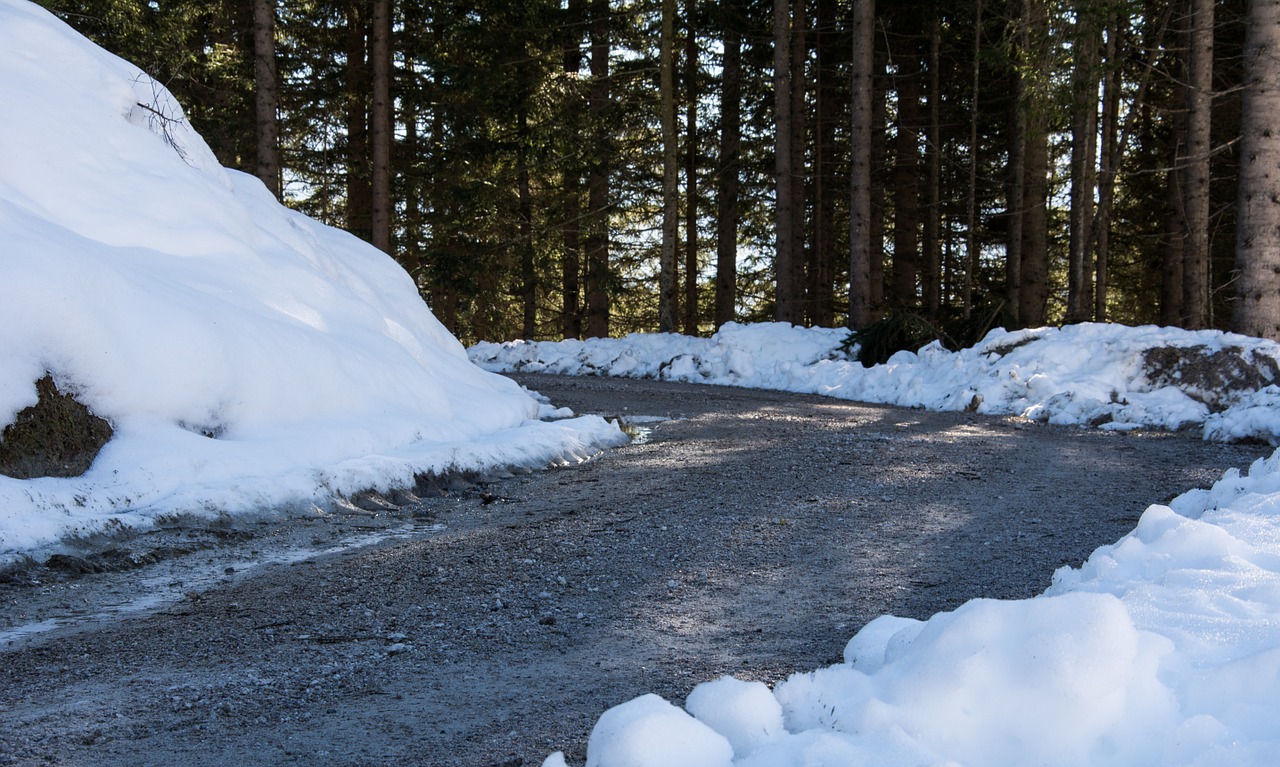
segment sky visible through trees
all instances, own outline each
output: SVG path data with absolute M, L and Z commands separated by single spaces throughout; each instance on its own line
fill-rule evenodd
M 728 0 L 442 0 L 43 0 L 43 4 L 96 42 L 138 64 L 171 89 L 223 164 L 257 175 L 289 205 L 383 247 L 411 274 L 436 315 L 463 341 L 621 334 L 661 329 L 706 334 L 730 320 L 861 327 L 881 318 L 911 317 L 958 337 L 987 329 L 1092 320 L 1228 328 L 1237 304 L 1249 307 L 1238 329 L 1275 337 L 1280 303 L 1258 263 L 1270 250 L 1250 245 L 1273 219 L 1264 111 L 1274 85 L 1273 40 L 1249 31 L 1276 6 L 1262 0 L 973 0 L 949 4 L 931 0 Z

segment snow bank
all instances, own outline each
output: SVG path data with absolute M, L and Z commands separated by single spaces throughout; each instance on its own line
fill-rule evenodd
M 1149 427 L 1172 429 L 1203 423 L 1207 439 L 1232 440 L 1254 438 L 1280 444 L 1280 387 L 1265 388 L 1280 379 L 1280 344 L 1223 332 L 1095 324 L 1013 331 L 994 330 L 976 346 L 953 353 L 934 343 L 914 353 L 901 351 L 884 364 L 865 368 L 839 351 L 848 331 L 798 328 L 784 323 L 748 325 L 728 324 L 710 339 L 658 334 L 583 341 L 480 343 L 468 350 L 472 360 L 489 370 L 636 377 L 814 393 L 846 399 L 941 410 L 975 409 L 980 413 L 1017 415 L 1058 424 L 1094 425 L 1106 429 Z
M 732 764 L 741 767 L 974 765 L 1020 767 L 1027 764 L 1089 767 L 1268 766 L 1280 763 L 1280 492 L 1280 454 L 1256 462 L 1246 475 L 1232 469 L 1212 489 L 1187 492 L 1167 506 L 1150 506 L 1135 530 L 1117 543 L 1098 549 L 1080 569 L 1061 568 L 1045 595 L 1022 601 L 975 600 L 924 621 L 885 616 L 869 623 L 847 645 L 843 664 L 795 675 L 777 685 L 770 697 L 763 686 L 728 678 L 702 684 L 687 697 L 688 716 L 652 695 L 623 704 L 603 715 L 588 745 L 589 766 L 666 765 L 658 749 L 681 738 L 708 745 L 706 764 Z M 710 751 L 717 735 L 732 746 L 733 759 L 726 763 L 723 747 Z M 557 753 L 546 764 L 564 763 Z
M 33 3 L 0 0 L 0 97 L 6 106 L 0 136 L 0 427 L 36 401 L 35 381 L 49 371 L 60 386 L 112 423 L 116 433 L 87 474 L 79 478 L 18 480 L 0 476 L 0 555 L 31 548 L 71 533 L 89 533 L 115 518 L 137 526 L 166 511 L 247 510 L 411 482 L 415 472 L 566 460 L 626 438 L 599 418 L 541 424 L 537 402 L 508 380 L 479 370 L 422 303 L 410 278 L 391 259 L 363 242 L 282 207 L 255 178 L 221 168 L 167 91 L 133 66 L 97 48 Z

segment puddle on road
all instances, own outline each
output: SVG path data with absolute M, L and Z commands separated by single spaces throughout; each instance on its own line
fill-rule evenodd
M 634 415 L 622 415 L 616 417 L 620 429 L 631 438 L 631 445 L 641 445 L 649 443 L 652 439 L 654 434 L 654 425 L 672 420 L 666 417 L 658 416 Z
M 431 535 L 446 530 L 446 525 L 416 520 L 373 531 L 345 535 L 330 544 L 289 544 L 268 549 L 271 543 L 252 539 L 240 545 L 216 549 L 204 549 L 151 564 L 137 570 L 91 574 L 45 584 L 35 583 L 19 588 L 44 590 L 27 599 L 20 593 L 14 603 L 28 602 L 32 620 L 0 628 L 0 653 L 21 648 L 54 631 L 65 629 L 73 631 L 155 611 L 177 603 L 191 595 L 233 582 L 249 573 L 268 566 L 283 566 L 357 549 L 386 541 Z

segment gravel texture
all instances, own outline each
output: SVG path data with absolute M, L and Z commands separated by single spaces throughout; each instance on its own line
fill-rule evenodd
M 1215 480 L 1226 467 L 1246 465 L 1270 449 L 1204 443 L 1193 434 L 1107 433 L 967 414 L 922 412 L 770 392 L 640 381 L 519 376 L 522 383 L 579 412 L 623 416 L 638 439 L 582 465 L 498 480 L 456 482 L 435 498 L 399 498 L 400 509 L 357 509 L 291 519 L 193 521 L 126 541 L 103 542 L 51 565 L 10 570 L 0 588 L 0 765 L 536 765 L 554 749 L 581 765 L 591 725 L 605 709 L 648 691 L 679 703 L 696 683 L 727 674 L 769 682 L 839 660 L 844 645 L 862 624 L 885 612 L 922 619 L 976 597 L 1025 598 L 1044 590 L 1057 566 L 1080 564 L 1093 549 L 1130 531 L 1145 506 Z M 102 568 L 103 558 L 130 566 Z

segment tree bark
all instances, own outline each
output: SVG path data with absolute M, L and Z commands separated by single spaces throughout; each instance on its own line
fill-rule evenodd
M 519 147 L 517 157 L 518 212 L 520 237 L 519 245 L 521 272 L 522 338 L 533 339 L 537 334 L 537 301 L 538 283 L 533 236 L 533 208 L 530 173 L 528 157 L 529 147 L 529 133 L 527 101 L 530 95 L 522 92 L 518 118 Z
M 897 74 L 898 92 L 898 121 L 895 145 L 894 186 L 894 222 L 891 303 L 898 307 L 915 309 L 919 305 L 917 287 L 919 272 L 919 74 L 917 57 L 903 54 L 898 60 L 904 63 Z
M 373 0 L 370 54 L 372 69 L 372 106 L 370 116 L 370 128 L 372 151 L 371 166 L 371 243 L 385 253 L 392 253 L 391 236 L 392 202 L 391 197 L 391 150 L 393 138 L 393 108 L 391 100 L 392 60 L 392 0 Z
M 699 285 L 698 189 L 697 172 L 698 146 L 698 80 L 699 66 L 695 26 L 696 0 L 686 0 L 686 19 L 687 33 L 685 41 L 686 129 L 685 173 L 686 179 L 685 226 L 685 262 L 684 333 L 693 337 L 699 333 Z
M 877 46 L 873 54 L 872 132 L 870 142 L 871 169 L 870 260 L 870 308 L 872 321 L 883 315 L 885 300 L 885 256 L 886 182 L 887 166 L 880 159 L 887 156 L 887 132 L 888 120 L 887 97 L 889 89 L 889 77 L 887 72 L 888 52 Z M 875 36 L 872 43 L 878 45 L 882 38 Z
M 833 0 L 817 0 L 814 33 L 815 64 L 812 215 L 812 246 L 809 253 L 807 290 L 810 297 L 808 319 L 814 326 L 829 327 L 834 324 L 834 270 L 836 239 L 834 230 L 836 205 L 835 192 L 838 182 L 835 170 L 837 155 L 835 144 L 837 121 L 844 112 L 835 106 L 838 98 L 836 53 L 834 49 L 837 3 Z
M 852 71 L 850 190 L 850 267 L 849 306 L 847 323 L 850 328 L 864 327 L 872 322 L 873 300 L 871 274 L 873 245 L 872 206 L 873 173 L 871 161 L 872 151 L 874 80 L 874 0 L 854 0 L 852 27 L 853 48 Z
M 423 208 L 422 199 L 421 174 L 410 171 L 405 174 L 404 193 L 404 227 L 406 234 L 400 244 L 398 259 L 412 277 L 420 292 L 423 286 L 422 279 L 423 258 L 422 239 L 425 228 L 422 214 Z M 414 99 L 407 99 L 404 105 L 403 122 L 405 129 L 403 157 L 419 158 L 423 150 L 419 135 L 418 102 Z M 405 35 L 411 38 L 417 31 L 412 22 L 406 20 Z M 416 71 L 412 60 L 406 55 L 406 72 Z
M 353 2 L 346 5 L 347 27 L 346 104 L 347 151 L 346 194 L 346 229 L 367 242 L 372 239 L 371 222 L 372 196 L 368 127 L 368 95 L 370 88 L 368 68 L 366 60 L 366 28 L 362 3 Z
M 1236 296 L 1232 317 L 1232 329 L 1240 333 L 1280 341 L 1280 204 L 1275 191 L 1280 183 L 1280 135 L 1275 131 L 1274 122 L 1280 111 L 1280 4 L 1275 0 L 1250 0 L 1244 62 L 1246 77 L 1242 108 L 1242 140 L 1237 219 Z
M 1048 292 L 1048 242 L 1049 132 L 1047 96 L 1043 82 L 1032 82 L 1026 94 L 1024 109 L 1026 121 L 1024 191 L 1021 205 L 1022 235 L 1019 304 L 1017 315 L 1023 325 L 1035 327 L 1045 324 Z M 1046 0 L 1024 0 L 1026 7 L 1027 41 L 1030 72 L 1047 75 L 1049 24 Z
M 975 4 L 975 23 L 971 65 L 972 69 L 971 93 L 973 106 L 970 111 L 969 143 L 968 194 L 966 217 L 966 249 L 963 290 L 963 312 L 967 319 L 973 310 L 973 282 L 979 262 L 977 233 L 978 125 L 978 106 L 981 93 L 981 36 L 983 9 L 983 0 L 977 0 Z
M 674 31 L 677 0 L 663 0 L 660 42 L 660 92 L 661 130 L 663 150 L 663 203 L 661 249 L 659 269 L 659 332 L 670 333 L 675 331 L 678 310 L 677 267 L 677 245 L 679 210 L 678 182 L 679 178 L 674 67 Z
M 1162 271 L 1160 311 L 1161 323 L 1166 326 L 1179 326 L 1182 321 L 1183 277 L 1184 258 L 1183 251 L 1186 240 L 1186 227 L 1183 215 L 1182 174 L 1177 164 L 1178 152 L 1176 148 L 1170 153 L 1174 161 L 1166 175 L 1166 199 L 1164 223 L 1164 236 L 1162 240 Z M 1175 128 L 1174 135 L 1180 135 L 1180 131 Z M 1175 115 L 1175 125 L 1180 120 Z
M 795 308 L 794 324 L 805 324 L 810 313 L 805 274 L 806 262 L 806 206 L 807 192 L 805 159 L 807 147 L 806 108 L 808 44 L 808 0 L 793 0 L 792 39 L 790 48 L 791 60 L 791 127 L 790 131 L 791 165 L 794 175 L 792 184 L 793 204 L 790 208 L 792 239 L 791 243 L 790 276 Z
M 1086 322 L 1092 318 L 1094 296 L 1089 241 L 1095 209 L 1094 201 L 1097 173 L 1097 159 L 1098 65 L 1100 28 L 1091 10 L 1078 5 L 1073 86 L 1071 149 L 1071 206 L 1069 216 L 1068 301 L 1066 319 L 1068 323 Z
M 578 171 L 576 167 L 564 169 L 562 182 L 563 214 L 565 218 L 562 232 L 563 244 L 563 253 L 561 269 L 562 309 L 562 333 L 565 338 L 580 338 L 582 334 L 582 312 L 580 303 L 581 261 L 581 181 Z
M 281 198 L 281 164 L 278 115 L 279 97 L 275 39 L 275 4 L 270 0 L 254 0 L 254 37 L 255 91 L 257 154 L 256 175 L 277 198 Z
M 1128 18 L 1121 19 L 1116 11 L 1112 11 L 1108 19 L 1104 58 L 1106 70 L 1103 83 L 1101 127 L 1101 142 L 1099 150 L 1099 185 L 1097 210 L 1092 223 L 1092 241 L 1095 261 L 1094 318 L 1096 322 L 1106 322 L 1108 318 L 1109 267 L 1110 259 L 1110 224 L 1114 198 L 1115 181 L 1122 150 L 1119 132 L 1122 81 L 1121 77 L 1122 47 L 1119 40 Z
M 1183 181 L 1186 240 L 1184 246 L 1182 325 L 1190 330 L 1208 327 L 1210 320 L 1209 250 L 1210 134 L 1211 130 L 1214 16 L 1214 0 L 1189 0 L 1187 87 L 1187 116 Z
M 566 122 L 568 134 L 566 138 L 566 164 L 562 172 L 562 214 L 564 222 L 562 230 L 563 252 L 561 268 L 562 311 L 562 333 L 565 338 L 580 338 L 582 334 L 581 281 L 581 173 L 579 165 L 579 124 L 576 115 L 579 99 L 575 90 L 571 96 L 570 114 Z M 579 75 L 582 63 L 582 23 L 583 0 L 569 0 L 565 14 L 565 39 L 563 53 L 565 74 L 574 79 Z
M 802 288 L 796 278 L 798 268 L 796 240 L 800 233 L 794 230 L 794 207 L 800 203 L 797 191 L 797 170 L 794 165 L 793 138 L 794 124 L 797 116 L 793 111 L 793 90 L 796 86 L 793 78 L 792 47 L 794 43 L 792 13 L 790 0 L 773 0 L 775 131 L 775 237 L 776 319 L 781 322 L 802 323 Z
M 717 195 L 717 269 L 715 303 L 715 324 L 717 329 L 736 318 L 737 248 L 739 209 L 741 131 L 741 53 L 742 41 L 739 0 L 726 0 L 722 7 L 724 15 L 724 39 L 720 107 L 721 118 L 720 155 Z
M 1006 211 L 1009 224 L 1006 249 L 1005 298 L 1006 306 L 1015 327 L 1021 326 L 1023 244 L 1025 215 L 1023 200 L 1026 187 L 1026 161 L 1029 99 L 1026 75 L 1016 70 L 1012 73 L 1013 97 L 1012 133 L 1010 137 Z M 1025 56 L 1028 48 L 1026 30 L 1026 14 L 1027 3 L 1022 3 L 1023 17 L 1017 21 L 1016 49 L 1019 56 Z
M 926 195 L 922 246 L 921 283 L 924 313 L 933 321 L 939 318 L 941 306 L 941 249 L 940 234 L 941 212 L 941 83 L 940 78 L 941 56 L 941 23 L 936 11 L 930 26 L 928 76 L 928 123 L 925 140 L 925 178 Z
M 587 232 L 585 246 L 587 264 L 586 287 L 587 309 L 587 334 L 592 337 L 608 337 L 610 315 L 609 212 L 609 130 L 606 124 L 606 113 L 609 100 L 609 61 L 611 49 L 609 10 L 609 0 L 592 0 L 590 7 L 590 61 L 591 83 L 588 89 L 588 112 L 592 125 L 592 144 L 597 155 L 592 160 L 588 176 L 588 193 Z

